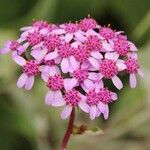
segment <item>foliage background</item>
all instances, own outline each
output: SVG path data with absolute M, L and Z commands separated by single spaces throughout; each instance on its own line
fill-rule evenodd
M 100 118 L 97 119 L 91 122 L 86 115 L 79 112 L 76 119 L 76 125 L 86 124 L 90 127 L 98 126 L 103 130 L 105 134 L 95 135 L 76 135 L 71 138 L 69 145 L 69 150 L 120 150 L 150 150 L 150 60 L 150 0 L 77 0 L 0 0 L 0 48 L 7 39 L 16 39 L 19 33 L 19 28 L 31 24 L 32 19 L 45 19 L 51 22 L 58 23 L 62 23 L 65 21 L 75 21 L 87 16 L 89 14 L 97 20 L 100 24 L 105 25 L 110 23 L 113 28 L 119 30 L 124 30 L 127 35 L 129 35 L 129 39 L 135 42 L 139 49 L 139 59 L 145 75 L 143 79 L 139 78 L 139 83 L 137 88 L 132 90 L 129 87 L 127 77 L 124 77 L 125 88 L 119 93 L 119 100 L 112 105 L 111 106 L 111 110 L 110 117 L 107 122 Z M 62 121 L 60 117 L 61 108 L 57 109 L 48 107 L 44 104 L 44 97 L 47 90 L 42 82 L 38 79 L 33 89 L 29 92 L 16 88 L 16 81 L 19 75 L 20 70 L 11 59 L 10 55 L 5 56 L 0 56 L 0 150 L 55 150 L 59 149 L 60 141 L 65 131 L 68 120 Z

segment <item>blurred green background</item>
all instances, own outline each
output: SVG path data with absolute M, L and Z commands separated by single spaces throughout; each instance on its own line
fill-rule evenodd
M 124 82 L 125 88 L 120 92 L 118 101 L 111 105 L 110 118 L 105 122 L 101 117 L 91 122 L 87 115 L 79 111 L 76 117 L 76 124 L 78 125 L 85 124 L 92 128 L 96 126 L 101 128 L 104 132 L 104 134 L 96 135 L 76 135 L 72 137 L 69 143 L 69 150 L 141 150 L 150 150 L 150 0 L 70 0 L 0 0 L 0 46 L 1 48 L 7 39 L 16 39 L 19 33 L 19 28 L 31 24 L 32 19 L 45 19 L 51 22 L 58 23 L 62 23 L 66 21 L 75 21 L 87 16 L 89 14 L 97 20 L 100 24 L 105 25 L 110 23 L 113 28 L 119 30 L 123 30 L 129 37 L 129 39 L 135 42 L 139 49 L 139 60 L 145 75 L 144 78 L 138 78 L 139 81 L 137 89 L 130 90 L 127 77 L 124 77 Z M 68 120 L 60 120 L 60 113 L 63 108 L 50 108 L 44 104 L 44 97 L 47 90 L 41 80 L 37 79 L 34 88 L 29 92 L 16 88 L 16 81 L 19 75 L 19 68 L 11 59 L 10 55 L 5 56 L 0 56 L 0 150 L 55 150 L 59 149 L 60 142 L 67 126 Z

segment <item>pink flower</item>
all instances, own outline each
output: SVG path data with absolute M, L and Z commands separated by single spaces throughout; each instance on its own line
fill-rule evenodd
M 117 94 L 105 87 L 108 80 L 111 80 L 115 87 L 120 90 L 123 88 L 123 84 L 119 77 L 121 73 L 129 74 L 129 79 L 131 88 L 135 88 L 137 83 L 137 74 L 143 76 L 143 74 L 138 63 L 137 52 L 136 46 L 130 41 L 127 38 L 123 31 L 115 31 L 108 27 L 98 25 L 96 21 L 92 18 L 88 17 L 80 20 L 79 22 L 71 23 L 71 22 L 58 25 L 44 21 L 34 21 L 31 26 L 21 28 L 22 33 L 17 41 L 7 41 L 4 47 L 0 52 L 1 54 L 5 54 L 12 50 L 12 57 L 15 62 L 22 67 L 23 72 L 17 82 L 17 86 L 20 88 L 24 87 L 26 90 L 30 90 L 34 83 L 35 76 L 40 75 L 41 78 L 46 84 L 49 89 L 45 97 L 45 102 L 47 105 L 57 107 L 64 106 L 61 116 L 62 119 L 66 119 L 76 107 L 89 114 L 91 121 L 102 114 L 106 120 L 109 115 L 109 104 L 117 99 Z
M 78 68 L 79 66 L 79 64 L 73 55 L 73 52 L 74 48 L 72 47 L 71 46 L 69 43 L 62 43 L 54 52 L 50 52 L 50 53 L 46 55 L 45 60 L 60 59 L 60 63 L 61 69 L 63 73 L 71 72 Z
M 100 28 L 99 32 L 101 36 L 108 40 L 111 39 L 113 39 L 115 37 L 115 33 L 111 28 L 107 27 L 103 27 L 101 28 Z
M 2 48 L 0 52 L 1 54 L 5 54 L 11 51 L 13 52 L 12 56 L 19 55 L 21 55 L 26 49 L 26 45 L 24 45 L 26 44 L 22 45 L 17 41 L 8 41 L 5 43 L 5 47 L 3 49 Z
M 120 70 L 121 71 L 122 71 L 126 69 L 126 66 L 122 60 L 118 59 L 119 55 L 116 55 L 118 54 L 111 52 L 113 53 L 107 53 L 105 54 L 105 58 L 100 64 L 100 73 L 103 77 L 107 79 L 111 79 L 113 83 L 119 90 L 123 88 L 123 85 L 121 81 L 117 76 Z
M 113 101 L 117 99 L 117 97 L 116 93 L 112 92 L 105 88 L 100 88 L 96 90 L 94 89 L 89 91 L 86 95 L 87 96 L 82 96 L 82 99 L 89 105 L 89 109 L 90 119 L 92 120 L 101 115 L 102 112 L 103 114 L 105 119 L 107 119 L 109 115 L 109 109 L 108 104 Z
M 138 74 L 142 76 L 143 78 L 143 74 L 141 70 L 140 71 L 140 67 L 137 60 L 137 55 L 135 53 L 131 53 L 128 55 L 128 59 L 125 61 L 126 69 L 127 73 L 131 74 L 129 75 L 129 79 L 131 88 L 135 88 L 137 84 L 137 80 L 136 75 Z
M 34 83 L 34 77 L 39 74 L 39 66 L 37 62 L 33 60 L 27 61 L 22 57 L 21 56 L 17 56 L 13 58 L 15 59 L 14 60 L 18 65 L 22 66 L 23 72 L 21 76 L 19 78 L 17 82 L 17 86 L 20 88 L 22 88 L 24 85 L 26 90 L 30 90 L 32 87 Z

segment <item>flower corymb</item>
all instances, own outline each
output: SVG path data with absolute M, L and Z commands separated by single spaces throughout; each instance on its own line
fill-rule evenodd
M 123 32 L 114 30 L 109 26 L 100 26 L 95 19 L 88 17 L 83 19 L 78 22 L 69 22 L 62 24 L 55 24 L 40 20 L 41 21 L 35 21 L 29 26 L 21 28 L 21 36 L 16 40 L 11 40 L 6 42 L 4 46 L 0 51 L 0 54 L 5 54 L 12 51 L 12 58 L 22 69 L 22 73 L 17 82 L 17 86 L 29 90 L 33 87 L 35 78 L 39 75 L 47 87 L 48 91 L 45 97 L 45 103 L 49 106 L 57 107 L 64 106 L 64 108 L 61 114 L 61 118 L 65 119 L 69 117 L 76 107 L 88 114 L 91 120 L 92 120 L 102 115 L 106 120 L 109 116 L 109 105 L 118 99 L 117 94 L 107 87 L 107 80 L 116 90 L 121 90 L 123 87 L 123 83 L 121 80 L 121 76 L 125 74 L 129 75 L 129 81 L 131 88 L 135 88 L 137 84 L 137 75 L 143 76 L 138 60 L 136 47 L 127 37 Z

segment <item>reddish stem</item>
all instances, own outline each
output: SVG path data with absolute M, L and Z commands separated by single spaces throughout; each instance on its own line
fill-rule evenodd
M 67 144 L 72 133 L 74 124 L 75 116 L 75 108 L 73 108 L 71 113 L 69 122 L 68 127 L 62 141 L 61 146 L 61 150 L 67 150 L 66 147 L 67 149 Z

